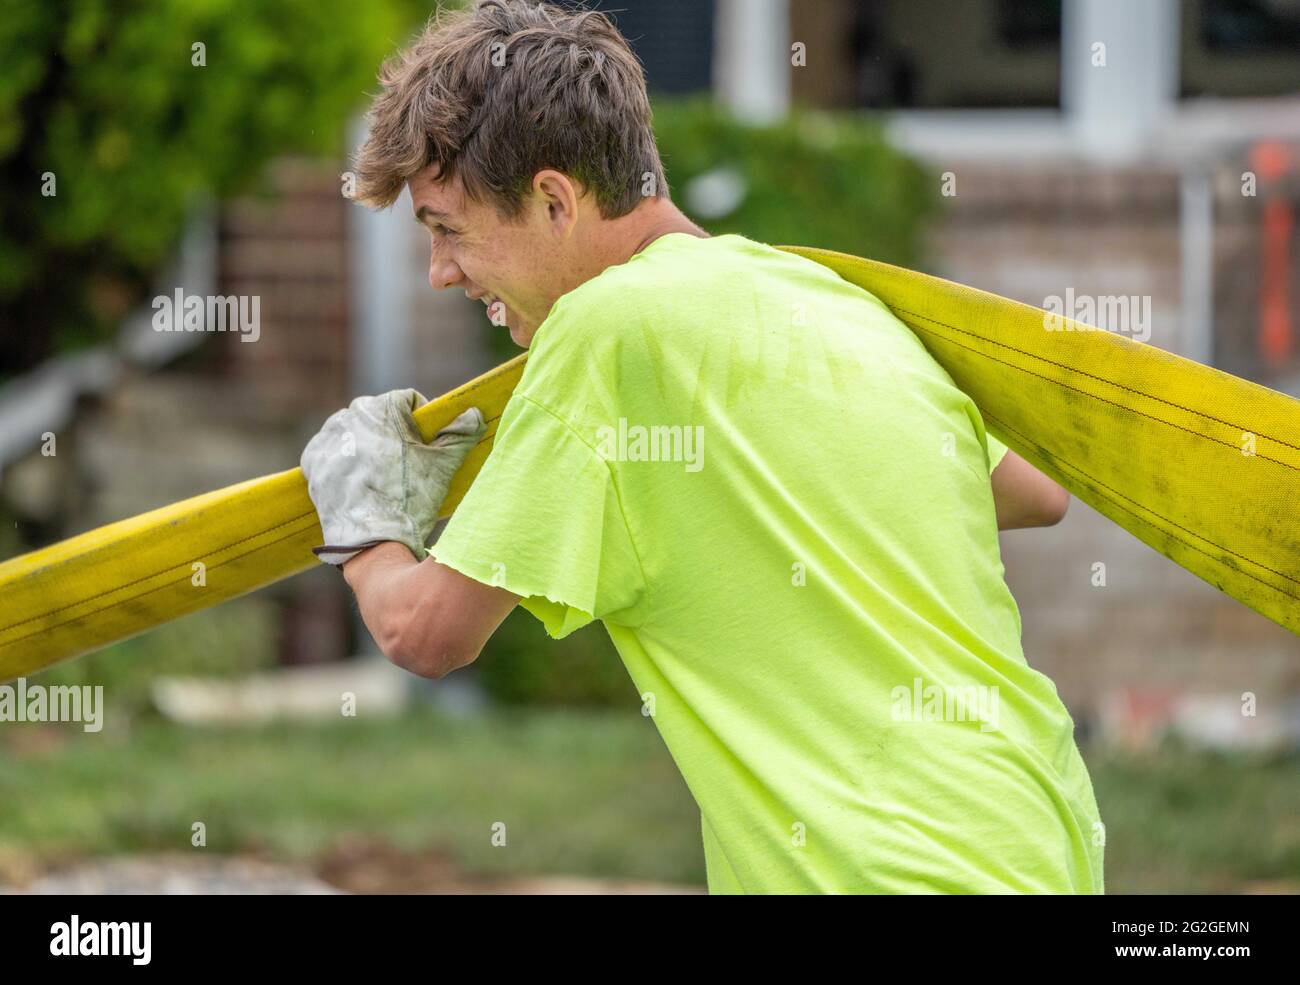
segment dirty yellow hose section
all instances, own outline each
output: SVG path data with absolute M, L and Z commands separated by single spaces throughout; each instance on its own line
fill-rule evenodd
M 1154 348 L 1066 320 L 1064 331 L 1047 331 L 1042 310 L 910 270 L 830 251 L 789 247 L 872 292 L 910 327 L 980 409 L 988 426 L 1013 449 L 1091 506 L 1185 568 L 1292 631 L 1300 633 L 1300 548 L 1295 517 L 1300 498 L 1300 401 Z M 322 534 L 300 470 L 295 469 L 222 489 L 92 531 L 0 564 L 0 682 L 21 676 L 237 596 L 320 563 L 310 551 Z M 426 440 L 470 405 L 480 407 L 490 422 L 489 432 L 458 474 L 442 511 L 453 511 L 489 452 L 497 421 L 522 372 L 523 355 L 420 408 L 415 417 Z M 197 564 L 203 564 L 203 586 L 195 585 Z

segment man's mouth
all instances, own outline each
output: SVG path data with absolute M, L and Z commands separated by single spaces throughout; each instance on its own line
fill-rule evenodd
M 506 325 L 507 309 L 505 303 L 493 295 L 485 292 L 479 295 L 466 295 L 472 300 L 479 300 L 485 305 L 490 320 L 496 325 Z
M 488 296 L 483 299 L 486 306 L 489 319 L 495 324 L 505 324 L 506 314 L 506 305 L 498 299 Z

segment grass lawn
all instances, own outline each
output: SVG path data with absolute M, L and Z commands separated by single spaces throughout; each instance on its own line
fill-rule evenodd
M 388 719 L 350 719 L 323 725 L 193 730 L 150 719 L 91 736 L 66 728 L 10 724 L 0 730 L 0 858 L 57 859 L 137 852 L 188 851 L 192 823 L 204 821 L 211 853 L 251 851 L 278 859 L 311 862 L 348 837 L 365 836 L 410 853 L 441 849 L 466 870 L 485 874 L 559 874 L 703 884 L 698 812 L 652 724 L 638 714 L 551 710 L 501 711 L 459 720 L 423 710 Z M 1108 832 L 1107 887 L 1109 892 L 1234 892 L 1252 888 L 1300 889 L 1300 771 L 1296 758 L 1230 757 L 1168 748 L 1142 757 L 1085 751 Z M 505 823 L 506 846 L 492 846 L 493 825 Z
M 0 730 L 0 803 L 0 854 L 23 852 L 44 858 L 149 851 L 189 851 L 192 822 L 205 822 L 209 852 L 255 850 L 279 859 L 310 860 L 349 835 L 380 839 L 402 850 L 444 849 L 467 870 L 485 873 L 560 873 L 704 883 L 698 811 L 650 721 L 638 715 L 559 711 L 498 712 L 460 720 L 422 711 L 398 717 L 312 725 L 198 729 L 151 721 L 94 735 L 60 730 L 53 740 L 32 741 L 33 726 L 9 724 Z M 506 846 L 491 845 L 496 823 L 505 824 Z
M 1107 827 L 1106 876 L 1108 893 L 1224 893 L 1274 891 L 1300 894 L 1300 755 L 1219 754 L 1169 746 L 1141 755 L 1084 751 L 1102 818 Z

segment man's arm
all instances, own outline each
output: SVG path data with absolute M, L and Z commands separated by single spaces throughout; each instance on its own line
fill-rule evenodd
M 405 545 L 386 541 L 359 554 L 344 564 L 343 575 L 355 593 L 364 622 L 386 656 L 398 666 L 421 676 L 437 678 L 475 661 L 490 636 L 520 600 L 519 595 L 473 580 L 430 558 L 417 562 Z
M 1054 525 L 1062 519 L 1066 512 L 1070 497 L 1064 489 L 1011 450 L 1007 451 L 991 475 L 998 529 L 1003 530 Z
M 322 560 L 344 567 L 344 576 L 356 593 L 363 619 L 386 656 L 396 664 L 423 676 L 440 677 L 476 659 L 484 644 L 520 598 L 506 591 L 476 582 L 425 556 L 424 545 L 436 526 L 439 509 L 455 474 L 488 428 L 480 409 L 470 407 L 425 444 L 412 413 L 427 401 L 417 391 L 409 388 L 355 399 L 348 407 L 332 415 L 302 451 L 301 462 L 309 493 L 317 510 L 325 543 L 314 550 Z

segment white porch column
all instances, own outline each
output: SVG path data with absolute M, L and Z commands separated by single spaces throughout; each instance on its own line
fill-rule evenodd
M 740 118 L 757 123 L 770 122 L 786 114 L 790 104 L 790 57 L 789 0 L 717 0 L 714 29 L 714 91 L 720 102 Z
M 403 190 L 402 197 L 391 209 L 375 212 L 355 204 L 348 209 L 349 233 L 351 311 L 353 359 L 351 386 L 355 395 L 376 393 L 411 384 L 407 377 L 411 354 L 410 337 L 409 265 L 405 261 L 412 223 L 408 193 Z M 358 117 L 351 128 L 351 147 L 359 146 L 365 138 L 365 122 Z
M 1137 157 L 1150 138 L 1153 127 L 1170 112 L 1177 95 L 1180 20 L 1177 0 L 1066 0 L 1063 10 L 1061 88 L 1062 106 L 1069 126 L 1084 153 L 1097 158 L 1120 159 Z

